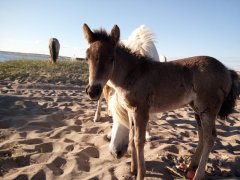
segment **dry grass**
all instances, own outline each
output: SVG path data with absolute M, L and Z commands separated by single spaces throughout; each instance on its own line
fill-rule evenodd
M 40 79 L 46 82 L 50 82 L 52 83 L 57 82 L 61 82 L 72 81 L 72 83 L 86 83 L 88 79 L 88 67 L 86 61 L 82 60 L 76 61 L 60 61 L 55 64 L 53 64 L 47 61 L 39 60 L 12 60 L 14 61 L 9 61 L 1 62 L 0 65 L 0 80 L 4 80 L 6 79 L 13 80 L 21 78 L 24 79 L 29 79 L 32 81 L 37 81 Z

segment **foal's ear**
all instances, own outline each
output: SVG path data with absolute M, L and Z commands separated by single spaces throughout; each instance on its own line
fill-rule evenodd
M 115 24 L 111 31 L 110 35 L 111 39 L 115 46 L 116 43 L 117 45 L 118 40 L 119 42 L 120 34 L 120 30 L 118 26 L 116 25 Z
M 86 39 L 89 44 L 93 42 L 94 42 L 94 34 L 90 29 L 87 24 L 84 24 L 83 27 L 83 31 L 85 39 Z

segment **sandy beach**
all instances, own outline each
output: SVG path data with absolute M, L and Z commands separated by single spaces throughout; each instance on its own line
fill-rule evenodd
M 19 77 L 13 81 L 7 78 L 0 81 L 0 179 L 104 179 L 135 179 L 130 173 L 130 157 L 129 153 L 120 159 L 114 159 L 109 152 L 108 147 L 109 143 L 106 139 L 106 135 L 110 132 L 112 121 L 105 111 L 101 120 L 102 121 L 94 123 L 93 119 L 96 106 L 96 102 L 89 101 L 84 92 L 85 84 L 77 85 L 71 82 L 63 83 L 61 82 L 49 83 L 44 82 L 41 78 L 33 81 L 23 77 Z M 145 149 L 145 156 L 147 172 L 146 179 L 174 179 L 181 178 L 167 169 L 176 170 L 181 176 L 186 174 L 180 170 L 179 165 L 188 164 L 190 156 L 196 147 L 198 139 L 197 136 L 196 124 L 193 113 L 189 107 L 183 107 L 183 108 L 161 114 L 157 114 L 157 119 L 150 122 L 150 126 L 151 132 L 155 138 L 150 142 L 146 142 Z M 226 121 L 218 120 L 217 125 L 218 137 L 209 159 L 206 171 L 207 179 L 227 178 L 236 179 L 240 179 L 240 98 L 237 102 L 236 110 Z M 104 101 L 103 109 L 107 109 Z

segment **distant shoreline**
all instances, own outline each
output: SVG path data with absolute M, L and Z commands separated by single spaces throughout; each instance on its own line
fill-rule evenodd
M 50 56 L 47 54 L 33 53 L 28 53 L 20 52 L 8 51 L 4 51 L 0 50 L 0 53 L 7 53 L 12 54 L 10 53 L 23 54 L 28 54 L 35 55 L 39 55 Z
M 50 56 L 46 54 L 30 53 L 17 52 L 5 51 L 0 51 L 0 62 L 11 60 L 47 60 L 51 57 Z M 72 59 L 72 57 L 66 56 L 61 56 L 60 54 L 59 59 L 62 60 L 68 60 Z M 82 59 L 84 58 L 77 58 L 76 56 L 76 60 Z

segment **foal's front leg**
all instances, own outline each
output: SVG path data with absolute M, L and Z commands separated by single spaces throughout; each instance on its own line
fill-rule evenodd
M 148 112 L 142 111 L 142 109 L 137 109 L 134 114 L 134 119 L 133 117 L 134 123 L 134 133 L 135 131 L 134 138 L 134 142 L 136 149 L 137 164 L 138 168 L 137 175 L 137 179 L 140 180 L 144 179 L 145 173 L 146 175 L 146 170 L 144 156 L 144 147 L 145 139 L 146 129 L 148 118 Z
M 131 150 L 131 173 L 135 175 L 137 175 L 137 163 L 136 150 L 134 142 L 134 133 L 135 135 L 134 128 L 134 120 L 133 113 L 129 112 L 128 111 L 129 123 L 129 146 Z

